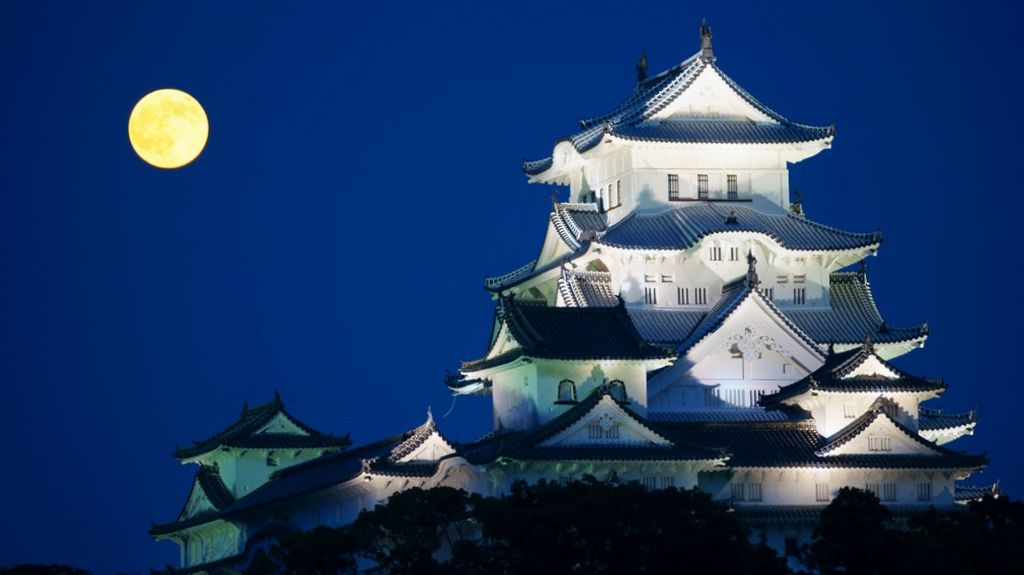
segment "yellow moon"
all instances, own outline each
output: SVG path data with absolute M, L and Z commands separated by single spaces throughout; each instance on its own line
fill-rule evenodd
M 179 168 L 193 161 L 204 149 L 209 133 L 209 126 L 206 114 L 199 102 L 189 94 L 175 89 L 161 89 L 152 92 L 141 98 L 132 110 L 128 125 L 130 143 L 141 159 L 156 167 L 167 169 Z

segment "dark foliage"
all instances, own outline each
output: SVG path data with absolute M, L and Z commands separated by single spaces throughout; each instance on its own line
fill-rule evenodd
M 564 485 L 542 482 L 533 486 L 517 482 L 509 496 L 499 499 L 485 498 L 448 488 L 426 490 L 412 489 L 393 495 L 388 503 L 363 514 L 349 527 L 338 529 L 319 528 L 307 534 L 289 536 L 254 562 L 250 574 L 289 573 L 334 574 L 355 572 L 358 560 L 373 562 L 383 573 L 400 574 L 465 573 L 469 574 L 604 573 L 678 573 L 682 564 L 692 569 L 737 573 L 786 574 L 785 563 L 766 547 L 752 545 L 725 506 L 698 491 L 670 489 L 648 491 L 637 484 L 619 485 L 589 479 Z

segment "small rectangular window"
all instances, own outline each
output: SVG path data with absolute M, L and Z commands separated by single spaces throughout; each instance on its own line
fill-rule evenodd
M 722 251 L 721 247 L 717 246 L 712 246 L 710 249 L 710 261 L 722 261 Z
M 788 276 L 784 275 L 778 275 L 776 281 L 776 283 L 780 284 L 784 284 L 788 282 Z
M 616 182 L 614 198 L 614 203 L 613 207 L 617 207 L 621 205 L 621 180 L 617 180 Z
M 661 277 L 661 282 L 664 283 L 673 283 L 674 281 L 674 275 L 670 274 L 662 274 Z
M 689 294 L 689 288 L 679 287 L 677 289 L 677 301 L 678 305 L 689 305 L 690 301 Z
M 734 200 L 738 199 L 738 187 L 737 176 L 734 174 L 728 174 L 727 177 L 727 196 L 729 200 Z
M 843 414 L 844 418 L 851 419 L 857 417 L 857 411 L 855 405 L 852 403 L 843 403 Z
M 896 483 L 883 483 L 882 486 L 882 493 L 881 500 L 885 502 L 892 502 L 896 501 Z
M 697 176 L 698 180 L 698 199 L 707 200 L 709 196 L 709 192 L 708 177 L 706 174 L 701 174 Z
M 679 176 L 676 174 L 668 174 L 668 192 L 669 200 L 679 200 Z
M 738 247 L 730 247 L 730 249 L 729 254 L 730 252 L 729 260 L 732 261 L 739 261 L 739 255 L 740 251 Z
M 828 483 L 817 483 L 815 486 L 815 502 L 827 502 L 831 500 L 831 494 Z
M 558 483 L 563 486 L 567 485 L 572 482 L 572 477 L 567 475 L 561 475 L 558 479 Z
M 649 286 L 645 288 L 645 303 L 649 305 L 657 305 L 657 288 L 655 287 Z
M 805 304 L 806 300 L 806 288 L 794 288 L 793 295 L 793 303 L 797 305 L 801 305 Z
M 731 496 L 732 500 L 737 501 L 746 501 L 746 485 L 743 483 L 732 483 L 731 486 Z
M 929 481 L 928 483 L 919 483 L 917 486 L 917 500 L 923 502 L 932 500 L 932 485 Z
M 660 478 L 659 483 L 660 488 L 665 489 L 665 488 L 674 487 L 675 484 L 674 477 L 670 476 L 664 476 Z
M 707 288 L 694 288 L 695 303 L 698 305 L 707 305 Z
M 657 280 L 657 274 L 650 273 L 652 274 L 645 274 L 644 277 L 644 282 L 647 283 L 655 283 Z
M 644 476 L 642 479 L 642 483 L 645 489 L 650 490 L 656 489 L 657 485 L 657 477 L 653 476 Z
M 806 279 L 806 274 L 801 274 L 799 275 L 794 275 L 793 278 L 793 283 L 796 284 L 801 284 L 805 283 Z
M 880 499 L 881 499 L 881 494 L 880 483 L 867 483 L 865 487 L 866 491 L 870 492 Z
M 767 288 L 761 288 L 761 292 L 764 297 L 769 300 L 773 300 L 774 298 L 774 292 L 773 288 L 769 287 L 765 287 Z

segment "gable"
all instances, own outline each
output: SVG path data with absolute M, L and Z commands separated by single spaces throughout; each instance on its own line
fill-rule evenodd
M 254 432 L 253 435 L 266 434 L 283 434 L 308 436 L 310 434 L 297 425 L 295 422 L 282 413 L 279 413 L 263 426 Z
M 507 322 L 502 319 L 499 324 L 498 334 L 494 339 L 493 345 L 485 357 L 487 360 L 501 355 L 504 353 L 520 348 L 521 344 L 516 339 L 509 328 Z
M 841 379 L 848 379 L 860 377 L 872 378 L 873 377 L 882 377 L 888 379 L 899 379 L 900 375 L 880 361 L 878 357 L 873 354 L 866 357 L 863 361 L 848 373 L 844 375 Z
M 539 443 L 538 447 L 573 446 L 609 446 L 620 445 L 673 446 L 669 440 L 656 433 L 619 406 L 610 396 L 605 395 L 591 410 L 565 429 Z
M 757 122 L 778 123 L 744 99 L 734 90 L 726 82 L 713 66 L 706 66 L 693 81 L 691 85 L 664 108 L 650 118 L 655 121 L 700 117 L 702 118 L 717 117 L 735 119 L 745 119 Z
M 179 515 L 178 520 L 180 521 L 194 517 L 204 512 L 209 511 L 216 510 L 216 508 L 211 502 L 203 490 L 197 477 L 194 481 L 188 498 Z
M 452 446 L 435 430 L 431 435 L 426 438 L 418 447 L 408 454 L 398 459 L 397 463 L 414 463 L 433 462 L 456 452 Z
M 931 455 L 942 455 L 939 451 L 922 443 L 921 439 L 912 437 L 896 424 L 885 413 L 880 413 L 874 421 L 852 438 L 822 455 L 826 456 L 861 454 Z
M 690 348 L 686 355 L 689 365 L 696 367 L 706 358 L 718 355 L 725 351 L 747 357 L 770 357 L 774 355 L 792 362 L 804 372 L 809 373 L 824 365 L 824 359 L 815 345 L 790 326 L 787 321 L 765 305 L 759 296 L 751 294 L 735 308 L 716 330 L 710 333 Z

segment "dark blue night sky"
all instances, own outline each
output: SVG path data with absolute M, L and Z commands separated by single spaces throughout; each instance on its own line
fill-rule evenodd
M 868 269 L 880 308 L 891 326 L 929 322 L 933 334 L 926 347 L 896 361 L 906 371 L 947 379 L 951 388 L 936 404 L 956 411 L 979 406 L 978 434 L 951 447 L 989 453 L 993 464 L 976 482 L 1000 479 L 1009 494 L 1024 497 L 1019 422 L 1024 391 L 1018 376 L 1021 331 L 1020 276 L 1024 201 L 1021 196 L 1020 13 L 985 3 L 832 2 L 723 4 L 667 2 L 496 3 L 322 3 L 134 2 L 97 8 L 79 2 L 0 2 L 0 313 L 0 381 L 4 406 L 0 432 L 0 564 L 63 561 L 106 573 L 177 564 L 177 547 L 148 538 L 149 522 L 173 520 L 186 496 L 194 470 L 170 457 L 175 445 L 202 438 L 237 417 L 243 401 L 263 403 L 279 389 L 290 411 L 314 427 L 367 442 L 420 424 L 428 406 L 443 415 L 453 403 L 442 383 L 443 370 L 484 353 L 493 309 L 481 277 L 504 273 L 535 257 L 545 228 L 551 188 L 527 185 L 519 162 L 548 155 L 554 142 L 574 129 L 576 119 L 606 112 L 628 96 L 635 83 L 634 61 L 645 48 L 654 74 L 697 52 L 699 19 L 708 16 L 720 67 L 763 102 L 797 122 L 838 125 L 834 147 L 790 171 L 811 219 L 853 231 L 883 230 L 886 242 Z M 159 171 L 140 162 L 129 145 L 125 124 L 136 99 L 161 86 L 187 90 L 203 104 L 212 124 L 209 144 L 197 162 L 177 171 Z M 460 399 L 441 427 L 456 439 L 472 440 L 490 426 L 486 399 Z

